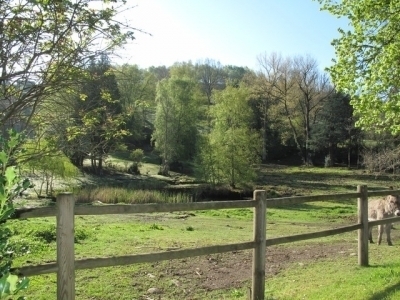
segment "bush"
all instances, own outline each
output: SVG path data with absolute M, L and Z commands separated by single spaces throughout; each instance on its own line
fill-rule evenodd
M 55 225 L 51 225 L 46 228 L 33 230 L 31 233 L 33 236 L 40 239 L 48 244 L 56 241 L 57 234 L 56 233 L 56 227 Z M 78 243 L 86 239 L 90 236 L 90 234 L 87 230 L 80 228 L 76 228 L 74 234 L 74 243 Z
M 141 149 L 135 149 L 135 150 L 131 152 L 130 157 L 130 159 L 134 162 L 139 164 L 139 166 L 142 161 L 144 157 L 144 151 Z
M 128 167 L 127 171 L 129 174 L 138 175 L 140 175 L 139 164 L 137 163 L 133 163 Z
M 12 232 L 7 221 L 14 212 L 15 210 L 13 203 L 13 200 L 24 190 L 30 186 L 29 180 L 25 180 L 21 182 L 15 166 L 10 166 L 10 161 L 15 159 L 15 157 L 20 151 L 19 147 L 23 141 L 23 137 L 19 134 L 11 130 L 8 133 L 8 139 L 5 139 L 0 135 L 0 258 L 0 298 L 9 298 L 10 295 L 13 295 L 26 288 L 27 288 L 29 282 L 28 278 L 24 277 L 20 279 L 18 276 L 10 273 L 13 260 L 13 250 L 9 240 L 11 237 Z

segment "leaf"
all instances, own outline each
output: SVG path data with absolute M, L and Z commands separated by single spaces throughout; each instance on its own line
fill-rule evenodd
M 5 296 L 11 295 L 9 278 L 9 277 L 13 275 L 11 275 L 8 273 L 7 273 L 1 277 L 0 280 L 0 298 L 2 298 Z M 11 278 L 10 278 L 11 280 L 13 279 Z
M 29 278 L 24 277 L 21 279 L 19 279 L 19 277 L 15 275 L 11 275 L 17 277 L 18 280 L 15 286 L 12 286 L 12 293 L 15 294 L 22 290 L 27 288 L 29 284 Z M 25 299 L 23 296 L 22 299 Z M 19 299 L 22 297 L 18 298 Z
M 6 220 L 7 219 L 13 214 L 15 210 L 13 206 L 11 205 L 7 205 L 6 207 L 5 205 L 0 213 L 0 221 Z
M 31 188 L 32 186 L 28 178 L 25 178 L 22 184 L 22 187 L 24 190 L 28 188 Z
M 29 283 L 29 279 L 25 277 L 20 280 L 18 276 L 17 275 L 13 275 L 9 273 L 4 274 L 0 279 L 0 298 L 2 298 L 6 296 L 12 295 L 22 290 L 27 288 Z
M 5 174 L 6 182 L 6 187 L 12 187 L 14 184 L 17 177 L 17 175 L 14 167 L 8 167 L 6 170 Z
M 6 165 L 8 160 L 7 154 L 3 151 L 0 151 L 0 163 L 4 165 Z

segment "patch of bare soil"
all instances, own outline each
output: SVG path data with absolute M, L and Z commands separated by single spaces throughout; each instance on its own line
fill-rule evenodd
M 244 282 L 250 282 L 252 274 L 252 251 L 248 250 L 190 258 L 153 264 L 154 269 L 151 272 L 160 273 L 176 286 L 175 291 L 176 295 L 184 296 L 185 299 L 196 299 L 194 290 L 207 292 L 219 289 L 238 288 L 242 287 Z M 324 259 L 343 257 L 356 254 L 356 249 L 351 249 L 350 243 L 324 244 L 321 243 L 317 244 L 293 247 L 287 247 L 280 245 L 267 248 L 266 261 L 266 276 L 273 276 L 279 273 L 295 263 L 303 265 Z

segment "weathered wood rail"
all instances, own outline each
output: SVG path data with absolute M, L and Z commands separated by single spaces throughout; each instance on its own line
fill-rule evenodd
M 368 196 L 385 196 L 391 194 L 400 194 L 400 190 L 367 191 L 367 186 L 358 186 L 357 192 L 350 193 L 266 199 L 266 193 L 262 190 L 255 190 L 253 200 L 244 200 L 166 204 L 107 205 L 101 206 L 83 206 L 75 205 L 74 195 L 67 193 L 58 194 L 56 207 L 34 208 L 23 208 L 17 210 L 13 218 L 20 219 L 56 216 L 57 222 L 57 263 L 25 266 L 12 270 L 20 275 L 31 276 L 57 272 L 57 300 L 69 300 L 75 299 L 75 270 L 153 262 L 241 250 L 253 249 L 252 284 L 250 299 L 255 300 L 265 299 L 265 257 L 266 247 L 269 246 L 329 236 L 343 233 L 358 230 L 358 262 L 360 266 L 368 266 L 368 232 L 369 226 L 399 222 L 400 218 L 395 217 L 387 219 L 368 222 Z M 246 242 L 164 252 L 101 258 L 91 258 L 75 260 L 74 253 L 74 215 L 83 215 L 124 214 L 184 211 L 223 209 L 231 209 L 234 208 L 254 208 L 254 217 L 253 226 L 254 240 Z M 289 236 L 266 239 L 266 207 L 283 207 L 301 203 L 320 201 L 343 200 L 351 198 L 358 198 L 358 223 L 338 228 Z

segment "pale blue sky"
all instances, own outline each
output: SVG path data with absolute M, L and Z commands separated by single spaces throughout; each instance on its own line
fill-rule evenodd
M 169 66 L 176 62 L 189 61 L 195 62 L 205 58 L 210 58 L 220 62 L 224 65 L 246 66 L 254 70 L 258 69 L 257 56 L 263 53 L 278 52 L 285 56 L 305 55 L 309 54 L 318 61 L 321 69 L 329 66 L 334 55 L 334 51 L 330 41 L 339 36 L 337 28 L 347 28 L 347 20 L 339 19 L 320 9 L 319 3 L 311 0 L 128 0 L 129 5 L 138 5 L 125 14 L 129 20 L 131 25 L 150 33 L 153 36 L 137 33 L 135 41 L 126 46 L 124 51 L 119 51 L 121 58 L 117 62 L 136 64 L 143 68 L 162 65 Z

